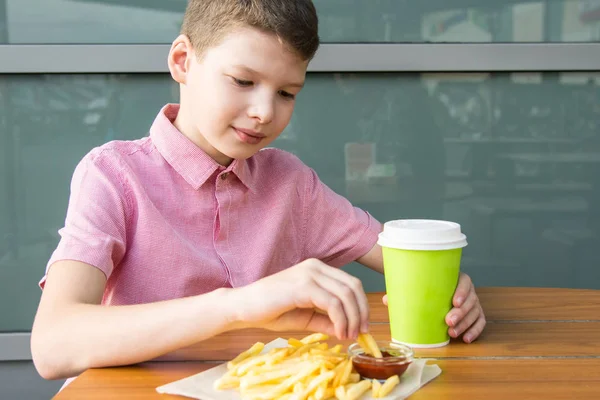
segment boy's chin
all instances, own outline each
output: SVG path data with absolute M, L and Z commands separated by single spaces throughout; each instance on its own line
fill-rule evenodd
M 226 156 L 234 160 L 245 160 L 253 156 L 258 153 L 261 149 L 262 148 L 256 148 L 254 149 L 237 149 L 225 152 L 222 153 L 226 155 Z

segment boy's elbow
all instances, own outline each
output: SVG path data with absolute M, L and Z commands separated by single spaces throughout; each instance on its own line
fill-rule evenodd
M 33 362 L 37 372 L 43 379 L 50 380 L 56 380 L 61 379 L 61 375 L 59 369 L 53 368 L 51 363 L 44 359 L 33 355 Z
M 33 363 L 39 375 L 46 380 L 53 380 L 66 379 L 79 374 L 85 369 L 78 371 L 74 365 L 73 360 L 69 360 L 69 358 L 64 351 L 57 351 L 57 346 L 53 346 L 48 338 L 32 332 L 31 341 L 30 345 Z
M 34 337 L 32 334 L 31 349 L 32 360 L 36 370 L 41 377 L 47 380 L 53 380 L 60 379 L 60 370 L 55 367 L 56 362 L 50 359 L 45 353 L 45 351 L 35 344 Z
M 32 335 L 31 348 L 32 359 L 36 370 L 41 377 L 47 380 L 56 380 L 62 378 L 63 372 L 59 366 L 59 361 L 54 357 L 40 344 L 36 344 L 36 340 L 34 339 L 34 335 Z

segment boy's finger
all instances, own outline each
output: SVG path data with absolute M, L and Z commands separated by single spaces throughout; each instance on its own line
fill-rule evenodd
M 363 288 L 362 283 L 359 279 L 339 269 L 327 266 L 321 271 L 327 275 L 334 279 L 340 280 L 350 288 L 354 293 L 360 314 L 360 324 L 358 329 L 364 333 L 368 332 L 369 314 L 369 305 L 368 300 Z
M 388 306 L 388 303 L 387 294 L 385 294 L 382 299 L 383 304 L 386 306 Z
M 345 340 L 345 334 L 347 331 L 347 322 L 342 303 L 339 299 L 315 283 L 310 285 L 307 289 L 307 295 L 311 304 L 303 304 L 304 308 L 313 308 L 315 307 L 326 311 L 335 328 L 335 334 L 339 340 Z
M 461 319 L 459 323 L 450 329 L 450 335 L 455 338 L 461 335 L 475 323 L 479 317 L 481 309 L 477 306 L 469 310 L 467 314 Z
M 463 320 L 466 316 L 477 304 L 478 298 L 474 291 L 471 291 L 466 298 L 461 307 L 453 308 L 446 316 L 446 322 L 449 327 L 454 327 Z
M 342 303 L 347 323 L 346 337 L 350 339 L 355 339 L 358 335 L 360 327 L 361 321 L 360 309 L 354 292 L 342 282 L 323 274 L 316 279 L 319 285 L 333 296 L 337 297 Z
M 486 320 L 484 316 L 482 309 L 480 315 L 478 319 L 475 323 L 467 332 L 463 337 L 463 342 L 470 343 L 477 339 L 484 330 L 486 324 Z
M 472 282 L 468 275 L 461 272 L 458 283 L 455 293 L 453 297 L 453 305 L 456 307 L 461 307 L 463 303 L 464 303 L 473 287 Z

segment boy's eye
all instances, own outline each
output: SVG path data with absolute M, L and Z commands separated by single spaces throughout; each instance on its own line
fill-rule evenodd
M 232 77 L 233 81 L 239 86 L 243 87 L 247 87 L 252 86 L 253 82 L 252 81 L 237 79 L 239 78 Z
M 281 96 L 287 99 L 295 99 L 295 95 L 291 93 L 285 91 L 281 91 L 279 92 Z

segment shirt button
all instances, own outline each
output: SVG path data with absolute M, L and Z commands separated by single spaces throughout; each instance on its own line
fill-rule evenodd
M 226 180 L 229 174 L 230 173 L 226 172 L 222 174 L 221 173 L 221 178 L 222 180 Z

